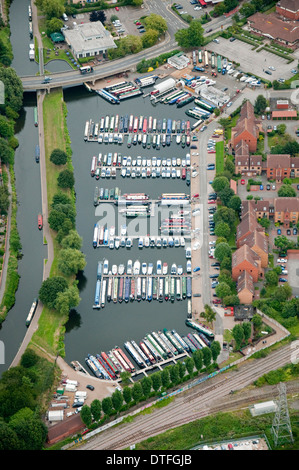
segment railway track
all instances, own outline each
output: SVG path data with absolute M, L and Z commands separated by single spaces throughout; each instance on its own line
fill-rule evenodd
M 273 396 L 277 392 L 275 387 L 271 390 L 255 391 L 251 397 L 234 394 L 230 395 L 232 389 L 240 392 L 262 375 L 278 368 L 290 362 L 290 345 L 280 349 L 265 358 L 256 360 L 242 365 L 239 369 L 219 375 L 210 380 L 214 382 L 212 385 L 202 384 L 177 396 L 173 402 L 163 409 L 154 409 L 151 414 L 144 416 L 136 416 L 133 422 L 110 429 L 82 445 L 79 449 L 86 450 L 93 449 L 118 450 L 140 441 L 156 435 L 168 430 L 196 420 L 208 415 L 224 410 L 235 409 L 256 401 Z M 288 392 L 298 391 L 298 385 L 288 385 Z

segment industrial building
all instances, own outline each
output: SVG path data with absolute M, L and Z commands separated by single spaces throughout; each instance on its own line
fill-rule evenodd
M 109 31 L 107 31 L 101 22 L 97 21 L 92 23 L 85 23 L 78 25 L 73 29 L 69 29 L 63 30 L 66 42 L 69 46 L 73 54 L 77 59 L 98 56 L 106 53 L 108 49 L 115 48 L 117 47 Z

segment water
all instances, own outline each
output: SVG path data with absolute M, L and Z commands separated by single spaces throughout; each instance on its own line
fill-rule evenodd
M 108 257 L 110 267 L 114 264 L 126 264 L 128 259 L 153 262 L 154 268 L 158 259 L 170 266 L 173 262 L 186 268 L 185 248 L 145 248 L 139 250 L 136 239 L 132 249 L 120 248 L 118 250 L 106 248 L 92 248 L 93 226 L 100 219 L 96 215 L 96 210 L 93 205 L 94 186 L 109 188 L 118 186 L 122 192 L 144 192 L 152 198 L 156 198 L 163 192 L 180 192 L 189 193 L 186 183 L 181 180 L 123 178 L 119 175 L 113 180 L 101 179 L 97 181 L 90 176 L 91 157 L 100 153 L 117 152 L 134 157 L 139 155 L 149 158 L 156 155 L 162 158 L 177 157 L 183 158 L 188 151 L 178 146 L 173 142 L 170 147 L 165 147 L 158 151 L 145 149 L 140 145 L 127 148 L 126 142 L 121 146 L 111 144 L 107 145 L 83 141 L 85 121 L 91 118 L 96 121 L 107 114 L 130 114 L 165 118 L 186 119 L 184 108 L 179 110 L 168 105 L 152 106 L 148 98 L 139 97 L 127 101 L 118 106 L 113 106 L 94 94 L 87 92 L 83 86 L 78 88 L 65 90 L 64 95 L 68 110 L 68 127 L 72 144 L 76 194 L 77 222 L 77 230 L 83 239 L 82 250 L 86 257 L 87 265 L 79 281 L 81 302 L 75 311 L 71 312 L 70 319 L 66 327 L 65 348 L 67 361 L 78 360 L 82 363 L 89 352 L 93 354 L 108 350 L 118 344 L 121 348 L 126 340 L 134 340 L 138 342 L 149 332 L 165 328 L 175 329 L 180 333 L 191 331 L 184 325 L 187 314 L 187 301 L 176 301 L 172 304 L 167 302 L 147 301 L 117 304 L 109 303 L 101 310 L 94 310 L 92 307 L 94 300 L 97 266 L 98 261 Z
M 24 107 L 17 123 L 16 136 L 19 140 L 19 146 L 15 152 L 15 182 L 18 202 L 17 213 L 17 225 L 21 240 L 23 257 L 18 263 L 18 270 L 20 278 L 14 307 L 10 310 L 0 330 L 0 339 L 5 345 L 5 364 L 0 364 L 0 374 L 7 369 L 15 356 L 26 332 L 25 322 L 34 297 L 36 297 L 40 288 L 43 270 L 43 260 L 47 255 L 46 249 L 43 245 L 43 234 L 37 229 L 37 220 L 38 214 L 41 210 L 41 199 L 40 170 L 39 165 L 35 162 L 34 153 L 35 145 L 38 141 L 38 129 L 34 125 L 33 109 L 36 104 L 35 94 L 26 94 L 24 102 Z

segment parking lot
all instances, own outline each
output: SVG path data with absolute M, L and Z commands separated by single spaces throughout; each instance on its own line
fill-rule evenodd
M 299 258 L 299 254 L 297 253 L 290 253 L 288 257 L 288 261 L 286 265 L 286 269 L 288 270 L 288 281 L 293 290 L 293 295 L 299 295 L 299 263 L 298 265 Z
M 218 54 L 225 56 L 230 60 L 240 64 L 239 68 L 244 73 L 248 72 L 262 78 L 273 81 L 282 78 L 289 78 L 293 75 L 291 71 L 294 67 L 294 63 L 287 64 L 287 60 L 283 58 L 264 50 L 256 53 L 256 50 L 252 50 L 252 45 L 236 39 L 233 43 L 226 39 L 219 37 L 219 43 L 213 42 L 209 43 L 208 49 Z M 272 75 L 265 74 L 264 70 L 269 70 L 269 66 L 275 66 L 275 71 L 271 71 Z

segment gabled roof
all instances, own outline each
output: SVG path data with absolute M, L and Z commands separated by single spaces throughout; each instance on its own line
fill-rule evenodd
M 279 197 L 274 199 L 274 204 L 275 212 L 299 212 L 299 198 L 295 197 Z
M 258 261 L 260 260 L 260 256 L 251 249 L 248 245 L 244 244 L 239 248 L 232 254 L 232 268 L 236 267 L 243 262 L 246 261 L 254 267 L 258 269 L 259 265 Z
M 245 270 L 238 276 L 237 283 L 237 292 L 239 293 L 245 289 L 249 290 L 252 293 L 250 294 L 254 294 L 254 285 L 252 276 Z
M 268 254 L 268 244 L 267 239 L 262 233 L 257 230 L 254 230 L 253 232 L 248 235 L 240 242 L 241 246 L 244 244 L 248 245 L 248 246 L 254 250 L 255 248 L 256 247 L 263 251 L 264 253 Z

